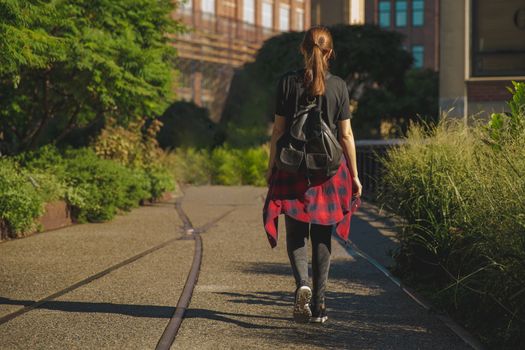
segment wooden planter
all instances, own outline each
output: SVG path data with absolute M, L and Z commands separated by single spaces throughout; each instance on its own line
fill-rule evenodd
M 68 226 L 73 224 L 73 220 L 71 216 L 71 210 L 68 204 L 64 200 L 60 200 L 45 204 L 44 214 L 38 219 L 38 223 L 41 225 L 42 231 L 46 231 L 60 228 Z
M 70 207 L 68 205 L 64 200 L 52 201 L 54 202 L 45 203 L 44 208 L 44 212 L 42 216 L 36 219 L 36 223 L 40 230 L 34 230 L 22 233 L 23 234 L 14 235 L 9 232 L 7 225 L 3 220 L 0 220 L 0 241 L 15 238 L 25 237 L 40 231 L 48 231 L 68 226 L 73 224 Z

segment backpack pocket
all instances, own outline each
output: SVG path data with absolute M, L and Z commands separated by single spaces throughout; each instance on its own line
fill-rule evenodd
M 283 170 L 292 171 L 297 171 L 299 168 L 302 162 L 304 154 L 303 152 L 292 148 L 284 147 L 281 150 L 279 157 L 280 166 Z
M 314 170 L 326 170 L 328 167 L 329 163 L 329 159 L 327 154 L 323 153 L 308 153 L 306 156 L 306 165 L 307 169 Z

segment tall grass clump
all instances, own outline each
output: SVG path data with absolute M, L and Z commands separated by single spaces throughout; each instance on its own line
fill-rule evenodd
M 385 169 L 384 180 L 387 185 L 380 198 L 386 207 L 404 219 L 404 224 L 399 234 L 400 246 L 394 255 L 396 272 L 407 282 L 416 287 L 437 305 L 452 314 L 481 339 L 490 348 L 517 349 L 525 340 L 525 334 L 519 331 L 525 328 L 525 112 L 525 84 L 516 84 L 509 114 L 494 114 L 487 125 L 478 124 L 470 128 L 462 122 L 445 118 L 435 126 L 413 124 L 409 129 L 405 144 L 389 151 L 383 162 Z

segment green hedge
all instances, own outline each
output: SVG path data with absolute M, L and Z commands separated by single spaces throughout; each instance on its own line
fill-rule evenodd
M 492 118 L 502 119 L 502 123 L 467 127 L 462 121 L 444 120 L 434 127 L 412 125 L 404 146 L 392 149 L 384 160 L 386 171 L 384 179 L 388 189 L 380 196 L 386 207 L 405 219 L 406 224 L 399 235 L 401 245 L 394 255 L 396 262 L 395 269 L 405 282 L 415 286 L 435 304 L 451 313 L 477 335 L 490 348 L 517 349 L 525 340 L 523 330 L 525 319 L 525 188 L 525 103 L 515 111 L 520 115 L 499 115 Z
M 0 218 L 3 222 L 10 236 L 28 231 L 35 228 L 34 219 L 43 213 L 43 199 L 39 192 L 35 188 L 31 182 L 30 173 L 19 167 L 17 163 L 10 159 L 1 158 L 0 161 Z
M 66 182 L 69 187 L 76 189 L 77 198 L 68 198 L 74 207 L 79 222 L 92 221 L 92 222 L 109 220 L 115 216 L 118 209 L 125 210 L 138 206 L 140 200 L 151 196 L 151 184 L 145 172 L 137 169 L 131 169 L 112 161 L 99 158 L 91 149 L 81 149 L 66 152 L 65 156 Z
M 10 236 L 17 236 L 36 228 L 34 220 L 42 214 L 44 203 L 64 198 L 71 205 L 74 218 L 80 222 L 98 222 L 112 219 L 119 210 L 127 211 L 138 206 L 141 200 L 159 198 L 164 192 L 173 190 L 175 185 L 173 175 L 162 165 L 153 165 L 146 168 L 130 168 L 112 160 L 99 158 L 91 148 L 71 149 L 61 153 L 55 147 L 47 146 L 37 150 L 21 154 L 16 157 L 0 159 L 0 217 L 6 226 Z

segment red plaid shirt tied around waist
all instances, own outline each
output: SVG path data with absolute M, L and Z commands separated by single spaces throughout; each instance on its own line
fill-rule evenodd
M 278 218 L 280 214 L 285 214 L 303 222 L 325 225 L 336 225 L 336 232 L 341 239 L 346 242 L 350 232 L 351 215 L 360 205 L 360 198 L 352 200 L 352 182 L 350 173 L 344 156 L 341 164 L 335 175 L 329 178 L 317 179 L 312 179 L 310 185 L 304 174 L 297 174 L 275 169 L 272 175 L 263 211 L 263 218 L 264 226 L 271 248 L 276 247 L 278 235 Z

